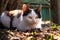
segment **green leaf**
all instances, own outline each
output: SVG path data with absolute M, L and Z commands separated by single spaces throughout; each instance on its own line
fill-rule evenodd
M 55 28 L 56 28 L 56 24 L 53 24 L 52 27 Z
M 60 37 L 60 34 L 57 35 Z
M 35 36 L 37 32 L 35 31 L 31 33 L 33 34 L 31 35 Z

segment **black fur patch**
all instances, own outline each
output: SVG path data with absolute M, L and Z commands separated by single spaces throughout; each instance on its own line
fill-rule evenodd
M 18 14 L 17 17 L 18 18 L 22 15 L 20 14 Z
M 26 16 L 30 13 L 31 13 L 32 10 L 28 10 L 22 14 L 24 15 L 22 16 Z M 40 12 L 39 12 L 36 10 L 34 10 L 35 12 L 38 16 L 38 18 L 41 18 L 41 16 Z
M 28 10 L 22 14 L 24 15 L 22 16 L 27 16 L 31 11 L 32 10 Z
M 37 10 L 34 10 L 38 16 L 38 18 L 42 18 L 41 17 L 40 11 L 39 13 Z

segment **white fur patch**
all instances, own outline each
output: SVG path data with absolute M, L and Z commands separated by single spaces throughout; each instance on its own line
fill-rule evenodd
M 10 27 L 10 19 L 6 14 L 4 11 L 1 16 L 1 21 L 4 26 L 8 28 Z
M 6 12 L 3 12 L 1 16 L 1 21 L 4 26 L 8 28 L 10 28 L 10 21 L 11 21 L 9 16 L 6 15 Z M 23 20 L 22 17 L 23 11 L 19 18 L 17 18 L 18 12 L 18 11 L 15 13 L 14 13 L 13 17 L 14 15 L 13 22 L 12 23 L 13 27 L 17 27 L 18 24 Z

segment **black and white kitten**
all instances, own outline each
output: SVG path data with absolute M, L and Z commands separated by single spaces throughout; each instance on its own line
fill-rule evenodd
M 22 10 L 21 15 L 18 15 L 19 11 L 18 13 L 18 10 L 15 10 L 15 12 L 13 16 L 14 16 L 12 23 L 12 27 L 15 27 L 19 30 L 26 31 L 24 30 L 29 30 L 34 28 L 38 28 L 42 29 L 42 25 L 41 27 L 42 22 L 41 11 L 40 13 L 42 6 L 41 5 L 36 9 L 29 9 L 29 8 L 25 3 L 22 8 Z M 6 13 L 7 12 L 3 12 L 1 16 L 1 21 L 4 26 L 10 28 L 10 21 L 11 21 L 10 17 L 7 16 Z M 17 16 L 18 16 L 18 17 L 17 18 Z

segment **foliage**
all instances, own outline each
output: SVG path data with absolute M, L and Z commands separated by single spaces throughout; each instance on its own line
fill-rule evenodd
M 31 35 L 35 36 L 37 32 L 35 31 L 31 33 L 33 34 Z
M 52 28 L 57 28 L 56 24 L 52 24 Z

